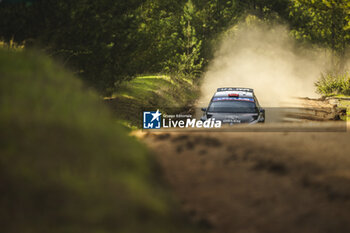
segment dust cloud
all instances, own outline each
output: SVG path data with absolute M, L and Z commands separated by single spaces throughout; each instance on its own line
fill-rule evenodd
M 201 88 L 201 97 L 198 103 L 198 107 L 206 107 L 218 87 L 246 87 L 253 88 L 262 106 L 267 107 L 291 106 L 296 97 L 317 97 L 314 83 L 319 78 L 321 73 L 329 68 L 331 63 L 329 53 L 323 49 L 312 49 L 309 47 L 298 45 L 294 39 L 290 36 L 290 32 L 285 25 L 270 26 L 262 23 L 254 24 L 241 23 L 233 28 L 222 40 L 213 60 L 204 76 L 203 82 Z

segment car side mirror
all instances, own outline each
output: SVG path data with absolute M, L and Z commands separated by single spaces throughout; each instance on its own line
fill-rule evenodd
M 260 109 L 259 112 L 263 114 L 265 113 L 265 109 Z
M 201 108 L 201 111 L 206 112 L 207 110 L 207 108 Z

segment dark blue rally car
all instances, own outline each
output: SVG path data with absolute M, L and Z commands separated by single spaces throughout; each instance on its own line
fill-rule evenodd
M 218 88 L 217 91 L 212 98 L 209 104 L 208 108 L 202 108 L 203 114 L 200 120 L 205 121 L 211 119 L 220 120 L 224 124 L 231 124 L 249 123 L 247 124 L 261 123 L 265 122 L 265 110 L 260 106 L 258 101 L 254 93 L 253 89 L 247 88 Z

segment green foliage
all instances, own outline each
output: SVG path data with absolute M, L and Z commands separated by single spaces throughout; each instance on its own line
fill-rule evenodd
M 284 18 L 287 15 L 288 11 L 288 5 L 290 1 L 288 0 L 238 0 L 236 1 L 240 9 L 246 13 L 244 14 L 249 14 L 254 15 L 260 18 L 261 19 L 269 20 L 270 19 L 276 20 L 280 16 Z
M 200 75 L 204 58 L 200 57 L 200 53 L 202 45 L 202 41 L 198 39 L 195 28 L 193 25 L 197 16 L 197 12 L 191 0 L 188 0 L 185 5 L 183 9 L 183 13 L 180 18 L 180 33 L 175 35 L 178 50 L 176 52 L 175 56 L 174 56 L 166 62 L 166 67 L 171 73 L 175 73 L 179 75 L 191 77 L 197 77 Z
M 18 232 L 28 233 L 33 232 L 71 233 L 143 232 L 147 233 L 166 232 L 197 232 L 191 229 L 179 218 L 175 207 L 166 192 L 160 184 L 155 163 L 142 146 L 135 140 L 127 136 L 127 132 L 114 120 L 95 93 L 85 87 L 69 73 L 54 64 L 48 57 L 32 52 L 12 52 L 0 50 L 0 206 L 1 232 L 7 233 Z
M 0 24 L 0 39 L 21 43 L 25 42 L 26 47 L 40 47 L 48 54 L 60 60 L 62 64 L 72 70 L 90 85 L 94 87 L 104 94 L 111 94 L 115 86 L 140 74 L 151 73 L 169 73 L 177 76 L 198 78 L 212 56 L 218 35 L 240 19 L 243 14 L 252 10 L 257 14 L 261 13 L 264 17 L 277 10 L 281 10 L 285 0 L 279 0 L 275 2 L 268 0 L 261 1 L 221 0 L 184 0 L 173 2 L 158 0 L 141 0 L 123 1 L 105 0 L 92 2 L 87 0 L 38 0 L 29 5 L 22 3 L 0 5 L 0 13 L 2 17 Z
M 334 68 L 339 71 L 344 68 L 345 57 L 345 52 L 350 41 L 350 0 L 316 0 L 312 1 L 306 0 L 293 0 L 290 9 L 290 17 L 293 29 L 293 33 L 297 39 L 304 39 L 331 49 L 333 50 L 338 61 L 334 60 Z
M 130 1 L 112 0 L 91 1 L 85 0 L 38 0 L 30 4 L 0 4 L 0 12 L 2 19 L 0 23 L 0 39 L 6 42 L 12 41 L 19 44 L 25 43 L 26 47 L 38 47 L 42 49 L 48 54 L 60 60 L 62 64 L 72 70 L 90 85 L 106 95 L 113 93 L 116 87 L 125 81 L 144 74 L 166 73 L 178 77 L 190 77 L 194 80 L 199 77 L 214 54 L 220 35 L 239 21 L 244 19 L 246 15 L 253 15 L 261 20 L 268 22 L 276 21 L 286 21 L 290 26 L 293 34 L 297 39 L 314 43 L 331 49 L 334 53 L 334 66 L 336 71 L 341 71 L 345 63 L 345 55 L 350 39 L 350 25 L 349 21 L 350 1 L 346 0 L 189 0 L 172 1 L 156 0 L 134 0 Z
M 317 88 L 317 92 L 325 96 L 339 95 L 340 94 L 346 95 L 350 95 L 350 76 L 348 72 L 344 73 L 330 73 L 322 74 L 322 76 L 320 80 L 315 83 L 315 84 Z
M 142 112 L 146 110 L 148 111 L 153 109 L 155 110 L 159 109 L 162 113 L 175 114 L 183 112 L 188 112 L 192 110 L 194 102 L 199 95 L 197 88 L 192 84 L 191 80 L 185 80 L 181 78 L 177 78 L 161 75 L 156 76 L 143 76 L 137 77 L 129 82 L 125 82 L 121 84 L 111 98 L 105 98 L 105 102 L 113 109 L 117 116 L 125 122 L 129 126 L 135 126 L 142 129 Z
M 16 3 L 24 2 L 28 4 L 30 4 L 34 1 L 36 0 L 2 0 L 1 2 L 0 0 L 0 4 Z
M 16 42 L 26 41 L 27 47 L 33 46 L 43 48 L 45 52 L 61 60 L 63 64 L 78 74 L 89 84 L 106 93 L 109 89 L 114 87 L 115 82 L 119 82 L 143 70 L 134 53 L 140 49 L 137 43 L 141 40 L 137 30 L 137 20 L 134 11 L 141 5 L 142 1 L 115 1 L 111 0 L 95 1 L 79 0 L 75 1 L 65 0 L 38 0 L 29 6 L 22 4 L 13 4 L 1 6 L 0 13 L 3 19 L 0 23 L 0 34 L 6 42 L 13 38 Z

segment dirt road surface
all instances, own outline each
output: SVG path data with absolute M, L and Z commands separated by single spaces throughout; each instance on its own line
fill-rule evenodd
M 344 132 L 189 132 L 185 131 L 175 132 L 166 132 L 137 132 L 136 135 L 153 150 L 162 168 L 165 179 L 169 184 L 175 196 L 181 204 L 184 212 L 188 215 L 191 220 L 208 228 L 209 232 L 218 233 L 344 233 L 350 232 L 350 132 Z

